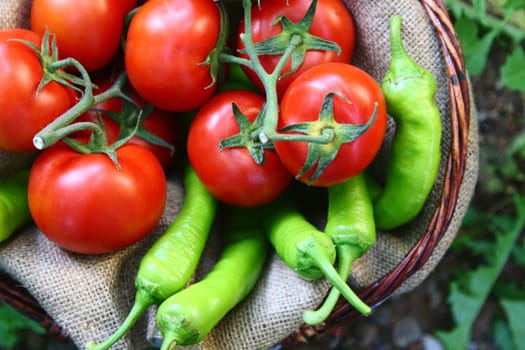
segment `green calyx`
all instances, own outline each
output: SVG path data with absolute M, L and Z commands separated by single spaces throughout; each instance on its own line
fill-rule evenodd
M 285 73 L 284 76 L 291 74 L 297 70 L 304 60 L 304 56 L 308 50 L 315 50 L 334 51 L 339 54 L 341 51 L 340 47 L 335 43 L 313 35 L 309 33 L 313 20 L 317 4 L 317 0 L 313 0 L 304 17 L 299 22 L 295 23 L 285 16 L 277 17 L 273 25 L 280 23 L 282 27 L 282 31 L 277 35 L 266 40 L 254 44 L 256 55 L 282 55 L 288 50 L 291 42 L 295 47 L 291 55 L 291 70 Z
M 50 34 L 47 29 L 46 29 L 41 42 L 41 46 L 37 47 L 34 43 L 26 40 L 13 39 L 11 40 L 20 42 L 31 48 L 40 61 L 43 73 L 43 76 L 37 88 L 37 95 L 45 85 L 52 81 L 56 82 L 62 85 L 82 93 L 82 88 L 89 88 L 85 84 L 90 84 L 89 89 L 93 87 L 90 81 L 86 81 L 85 77 L 87 73 L 80 63 L 76 60 L 72 58 L 68 58 L 59 60 L 58 54 L 58 50 L 55 36 Z M 67 72 L 64 68 L 69 67 L 73 66 L 81 73 L 82 77 Z
M 224 6 L 221 2 L 217 1 L 214 3 L 218 6 L 221 20 L 219 34 L 217 42 L 215 48 L 212 49 L 206 58 L 200 65 L 208 65 L 210 68 L 210 74 L 212 81 L 207 88 L 214 86 L 218 78 L 223 79 L 224 72 L 223 67 L 221 63 L 221 56 L 224 52 L 226 50 L 229 31 L 229 18 L 227 14 L 226 10 Z
M 155 107 L 150 104 L 148 104 L 142 107 L 138 107 L 132 100 L 124 99 L 123 102 L 123 107 L 120 112 L 100 111 L 119 124 L 120 130 L 117 140 L 125 139 L 128 140 L 132 137 L 135 136 L 144 140 L 153 145 L 164 147 L 169 149 L 172 156 L 175 151 L 175 147 L 161 138 L 145 129 L 143 125 L 145 120 L 146 120 Z
M 195 343 L 200 335 L 200 332 L 194 324 L 184 316 L 169 316 L 157 314 L 157 321 L 159 324 L 159 328 L 163 329 L 163 335 L 164 339 L 162 345 L 161 350 L 170 350 L 174 349 L 179 345 L 186 345 Z
M 345 233 L 339 233 L 331 235 L 333 241 L 336 246 L 346 245 L 350 246 L 358 252 L 357 257 L 359 257 L 370 249 L 375 243 L 375 232 L 370 232 L 367 234 L 374 237 L 362 237 L 362 234 L 355 232 L 347 232 Z
M 296 271 L 304 278 L 313 280 L 321 278 L 324 274 L 320 261 L 325 262 L 330 265 L 334 263 L 336 258 L 336 254 L 335 247 L 331 240 L 324 233 L 316 231 L 312 231 L 312 234 L 305 240 L 295 247 L 298 254 L 298 261 Z
M 327 142 L 309 142 L 307 157 L 303 167 L 295 177 L 300 178 L 307 172 L 316 166 L 315 170 L 308 180 L 313 181 L 317 179 L 331 162 L 335 159 L 342 145 L 353 141 L 363 134 L 374 123 L 377 113 L 377 103 L 375 103 L 373 114 L 365 124 L 351 124 L 339 123 L 335 120 L 333 110 L 333 101 L 334 95 L 339 95 L 344 101 L 348 101 L 340 92 L 331 92 L 326 95 L 317 120 L 312 122 L 307 122 L 289 125 L 279 130 L 282 132 L 297 132 L 312 136 L 324 137 Z
M 418 64 L 407 52 L 403 44 L 401 32 L 402 18 L 399 14 L 391 17 L 390 22 L 391 63 L 389 69 L 383 78 L 382 89 L 386 97 L 391 109 L 396 107 L 391 103 L 392 99 L 401 100 L 408 98 L 408 94 L 401 91 L 409 91 L 414 96 L 418 96 L 418 98 L 426 98 L 429 96 L 433 96 L 436 90 L 436 84 L 435 80 L 430 72 Z
M 133 137 L 134 137 L 140 123 L 140 118 L 141 110 L 138 110 L 137 123 L 134 130 L 130 132 L 124 137 L 118 139 L 115 143 L 108 145 L 108 141 L 106 135 L 103 123 L 100 117 L 97 123 L 89 122 L 80 122 L 74 123 L 64 128 L 63 130 L 75 130 L 73 131 L 88 129 L 93 131 L 87 143 L 84 143 L 73 138 L 64 137 L 62 140 L 70 147 L 77 152 L 84 154 L 89 154 L 98 153 L 107 155 L 112 161 L 117 169 L 119 169 L 120 165 L 117 158 L 116 151 L 119 148 L 129 141 Z
M 240 129 L 239 133 L 226 138 L 222 140 L 219 145 L 221 151 L 222 150 L 227 148 L 240 147 L 246 147 L 256 164 L 262 164 L 264 161 L 264 150 L 272 146 L 271 145 L 260 143 L 257 138 L 251 137 L 260 127 L 261 120 L 260 116 L 264 115 L 265 109 L 264 105 L 256 120 L 253 123 L 249 121 L 245 115 L 241 112 L 234 102 L 232 106 L 234 116 Z

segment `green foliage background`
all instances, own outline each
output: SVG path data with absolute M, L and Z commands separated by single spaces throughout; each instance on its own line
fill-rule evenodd
M 455 20 L 454 25 L 458 36 L 462 44 L 466 63 L 470 75 L 475 76 L 481 74 L 486 67 L 488 56 L 492 47 L 497 45 L 507 53 L 507 58 L 500 71 L 500 84 L 512 90 L 525 91 L 525 55 L 524 51 L 525 39 L 525 0 L 473 0 L 469 2 L 457 0 L 444 0 L 445 3 Z

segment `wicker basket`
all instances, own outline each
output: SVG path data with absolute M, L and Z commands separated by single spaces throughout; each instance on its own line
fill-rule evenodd
M 421 269 L 428 260 L 446 232 L 456 209 L 460 189 L 467 167 L 467 157 L 474 151 L 469 148 L 469 139 L 472 129 L 476 127 L 471 120 L 473 105 L 468 77 L 466 73 L 461 46 L 456 36 L 446 8 L 441 0 L 422 0 L 420 1 L 438 36 L 447 71 L 450 103 L 451 143 L 449 153 L 442 156 L 446 157 L 443 186 L 440 192 L 440 200 L 433 213 L 426 230 L 404 258 L 389 273 L 359 292 L 360 297 L 370 305 L 377 305 L 389 298 L 403 283 Z M 61 340 L 67 340 L 68 336 L 29 293 L 16 281 L 6 274 L 0 271 L 0 300 L 6 301 L 26 315 L 39 323 L 52 335 Z M 316 327 L 304 325 L 281 342 L 285 347 L 301 343 L 306 343 L 328 329 L 355 321 L 360 316 L 342 298 L 334 311 L 326 322 Z

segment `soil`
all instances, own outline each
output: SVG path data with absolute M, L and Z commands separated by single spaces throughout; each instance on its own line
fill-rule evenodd
M 466 261 L 459 252 L 449 251 L 435 269 L 420 286 L 410 292 L 387 301 L 369 318 L 363 318 L 337 329 L 332 329 L 322 334 L 307 344 L 294 347 L 301 350 L 331 350 L 354 349 L 395 350 L 399 349 L 420 350 L 438 350 L 443 349 L 433 334 L 438 330 L 447 330 L 453 326 L 447 301 L 448 287 L 454 268 Z M 480 173 L 476 192 L 472 200 L 472 206 L 487 211 L 496 210 L 496 205 L 511 192 L 516 190 L 519 183 L 499 182 L 499 189 L 494 191 L 494 175 L 490 173 L 488 165 L 505 153 L 515 136 L 525 131 L 525 94 L 509 91 L 498 84 L 499 69 L 504 59 L 504 54 L 495 50 L 490 57 L 487 69 L 481 76 L 472 78 L 472 82 L 478 115 L 480 144 Z M 474 327 L 471 348 L 489 350 L 496 349 L 490 335 L 491 320 L 498 308 L 489 299 Z M 18 349 L 74 349 L 73 345 L 59 343 L 43 335 L 28 334 Z

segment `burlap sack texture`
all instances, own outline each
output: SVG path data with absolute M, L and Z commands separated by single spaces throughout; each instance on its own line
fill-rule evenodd
M 0 246 L 0 267 L 26 287 L 48 313 L 69 335 L 80 349 L 88 340 L 101 341 L 116 329 L 130 308 L 134 295 L 133 279 L 141 256 L 178 213 L 185 194 L 176 175 L 170 179 L 167 206 L 163 218 L 153 233 L 138 244 L 113 254 L 95 257 L 82 256 L 65 252 L 51 243 L 34 227 L 30 227 Z M 308 282 L 297 277 L 276 257 L 272 255 L 256 288 L 247 300 L 229 314 L 203 342 L 191 349 L 209 350 L 240 349 L 265 349 L 279 342 L 302 325 L 301 313 L 303 309 L 314 307 L 321 302 L 328 288 L 326 281 Z M 388 19 L 396 13 L 404 17 L 403 34 L 406 47 L 419 63 L 431 71 L 437 77 L 438 87 L 437 97 L 443 121 L 442 154 L 447 155 L 450 145 L 450 109 L 445 66 L 436 34 L 418 0 L 345 0 L 356 22 L 358 44 L 353 63 L 365 69 L 380 82 L 389 65 Z M 437 201 L 444 176 L 441 171 L 434 189 L 422 214 L 410 224 L 394 232 L 379 232 L 376 246 L 355 264 L 349 281 L 354 288 L 365 287 L 377 280 L 394 267 L 405 255 L 427 226 Z M 477 119 L 471 107 L 468 160 L 455 211 L 444 236 L 425 265 L 393 293 L 400 294 L 413 289 L 429 274 L 439 261 L 455 236 L 474 191 L 478 170 Z M 154 307 L 125 338 L 115 345 L 113 349 L 141 349 L 150 341 L 159 341 L 154 325 Z M 0 27 L 27 27 L 30 0 L 0 0 Z M 0 178 L 17 167 L 29 164 L 31 157 L 0 153 Z M 214 262 L 218 245 L 213 232 L 196 278 L 201 277 Z

